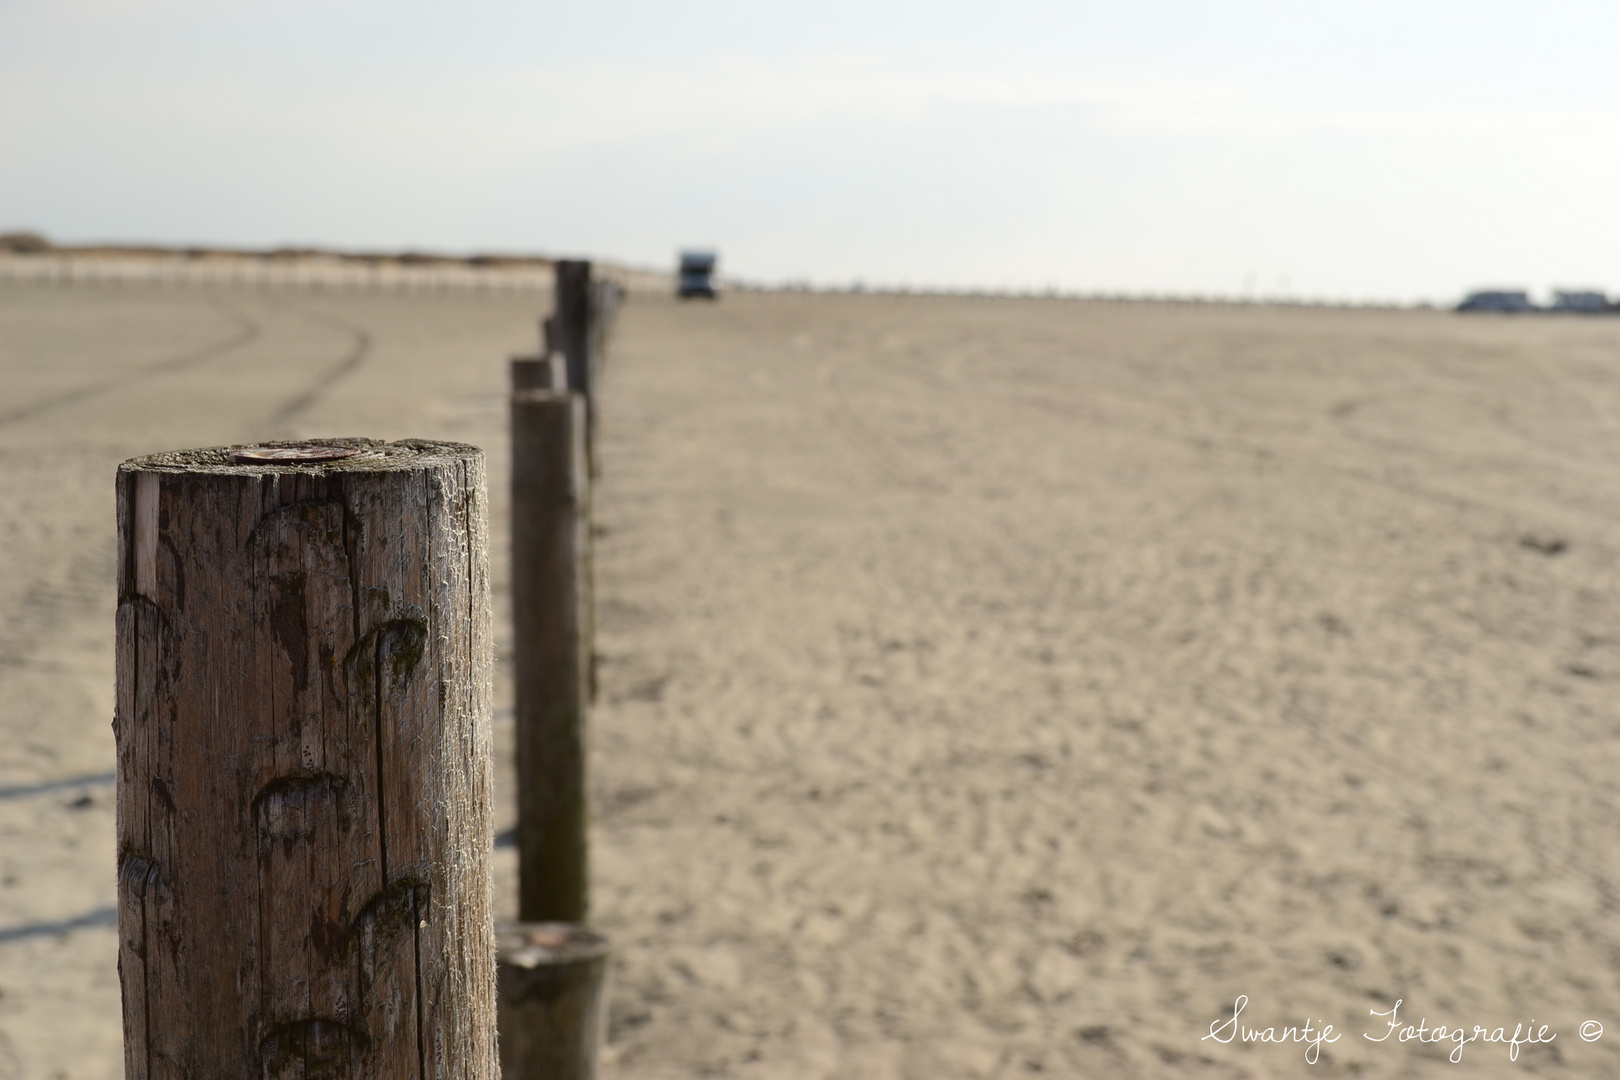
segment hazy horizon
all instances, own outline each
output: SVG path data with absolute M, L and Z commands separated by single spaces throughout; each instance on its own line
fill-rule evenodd
M 1620 94 L 1605 46 L 1620 28 L 1620 11 L 1569 3 L 1531 12 L 1502 4 L 1361 5 L 1351 14 L 1250 2 L 1216 12 L 1187 2 L 1092 10 L 1067 6 L 832 2 L 807 15 L 723 2 L 549 8 L 485 3 L 446 12 L 421 3 L 287 4 L 270 13 L 242 3 L 183 0 L 0 0 L 0 230 L 37 229 L 54 240 L 588 255 L 660 267 L 683 245 L 719 248 L 726 274 L 757 281 L 1368 300 L 1447 301 L 1478 287 L 1620 289 L 1620 207 L 1608 192 L 1620 161 Z

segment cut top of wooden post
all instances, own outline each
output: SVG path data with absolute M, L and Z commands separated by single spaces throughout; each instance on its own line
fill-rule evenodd
M 497 944 L 501 962 L 524 968 L 535 968 L 545 965 L 562 965 L 594 962 L 610 954 L 610 945 L 604 936 L 579 924 L 565 923 L 504 923 L 497 930 Z
M 513 392 L 536 390 L 564 391 L 569 389 L 565 358 L 559 353 L 554 352 L 543 356 L 513 356 L 510 362 L 511 378 L 511 388 Z
M 483 452 L 479 448 L 464 444 L 423 440 L 386 441 L 346 437 L 338 438 L 285 441 L 160 452 L 127 460 L 119 468 L 120 474 L 147 472 L 185 474 L 210 473 L 238 475 L 261 475 L 269 473 L 312 475 L 334 472 L 393 472 L 429 469 L 452 463 L 482 462 Z
M 117 698 L 120 968 L 125 1012 L 126 1076 L 312 1076 L 494 1080 L 495 1057 L 491 842 L 491 647 L 486 492 L 482 451 L 458 443 L 335 440 L 165 452 L 125 462 L 118 474 L 119 529 Z

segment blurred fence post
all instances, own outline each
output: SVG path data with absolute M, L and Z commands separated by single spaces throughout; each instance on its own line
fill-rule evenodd
M 587 420 L 586 447 L 590 470 L 593 476 L 598 472 L 595 436 L 597 413 L 596 392 L 608 336 L 626 292 L 617 282 L 593 278 L 592 263 L 584 260 L 559 260 L 554 265 L 554 311 L 542 324 L 545 352 L 558 351 L 567 359 L 569 388 L 584 396 Z
M 520 918 L 527 922 L 581 922 L 588 904 L 585 785 L 585 732 L 589 671 L 589 600 L 585 585 L 588 479 L 584 466 L 585 402 L 568 390 L 514 390 L 511 402 L 512 445 L 511 554 L 516 739 L 519 817 L 517 835 L 520 869 Z M 514 379 L 539 365 L 513 364 Z
M 598 1051 L 604 1039 L 607 1015 L 609 946 L 606 939 L 577 925 L 554 923 L 504 924 L 498 933 L 499 953 L 498 976 L 500 1055 L 504 1080 L 594 1080 Z
M 484 467 L 481 451 L 460 444 L 339 440 L 334 444 L 179 451 L 126 461 L 118 471 L 117 748 L 119 963 L 124 1009 L 126 1076 L 426 1076 L 478 1080 L 498 1078 L 491 877 L 491 644 Z
M 568 368 L 569 387 L 584 396 L 588 423 L 594 420 L 593 348 L 596 336 L 592 330 L 592 263 L 584 260 L 559 260 L 555 265 L 555 305 L 551 319 L 552 347 L 564 355 Z
M 557 340 L 556 319 L 555 315 L 548 315 L 542 319 L 541 326 L 542 353 L 547 356 L 561 351 Z
M 502 1069 L 507 1080 L 592 1080 L 605 1019 L 607 942 L 582 927 L 588 911 L 586 724 L 590 693 L 589 496 L 586 401 L 570 390 L 564 355 L 512 358 L 512 563 L 520 922 L 499 928 L 497 958 Z
M 565 359 L 559 353 L 552 352 L 538 356 L 514 356 L 511 360 L 511 373 L 512 391 L 542 390 L 565 391 L 569 389 Z
M 591 346 L 589 352 L 592 368 L 593 386 L 600 382 L 602 368 L 607 357 L 607 344 L 617 318 L 618 311 L 624 299 L 624 289 L 618 282 L 599 278 L 591 283 L 590 328 Z

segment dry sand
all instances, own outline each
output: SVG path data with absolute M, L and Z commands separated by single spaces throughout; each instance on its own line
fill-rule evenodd
M 598 560 L 603 697 L 593 722 L 595 920 L 619 944 L 608 1077 L 1371 1076 L 1613 1075 L 1620 1071 L 1620 822 L 1616 804 L 1620 651 L 1620 321 L 1391 312 L 739 294 L 710 307 L 639 295 L 625 308 L 604 386 Z M 254 294 L 12 287 L 0 298 L 0 1077 L 116 1077 L 119 1069 L 110 793 L 112 467 L 126 455 L 288 433 L 464 438 L 489 448 L 496 536 L 504 536 L 503 356 L 532 342 L 535 297 Z M 1493 1028 L 1534 1019 L 1559 1037 L 1543 1047 L 1464 1046 L 1365 1041 L 1397 998 L 1403 1019 Z M 1331 1022 L 1343 1036 L 1307 1066 L 1305 1048 L 1202 1040 L 1242 994 L 1253 1026 Z M 512 908 L 511 851 L 500 852 L 500 901 Z M 1590 1019 L 1611 1030 L 1589 1044 L 1577 1032 Z

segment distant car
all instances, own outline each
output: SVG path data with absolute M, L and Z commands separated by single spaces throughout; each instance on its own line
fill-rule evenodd
M 680 254 L 676 292 L 677 298 L 689 298 L 718 299 L 718 294 L 714 279 L 714 273 L 717 262 L 717 255 L 709 251 L 685 251 Z
M 1604 292 L 1593 290 L 1560 290 L 1555 292 L 1552 310 L 1562 312 L 1589 313 L 1601 313 L 1611 309 Z
M 1535 310 L 1526 290 L 1484 290 L 1469 294 L 1458 306 L 1456 310 L 1463 312 L 1527 312 Z

